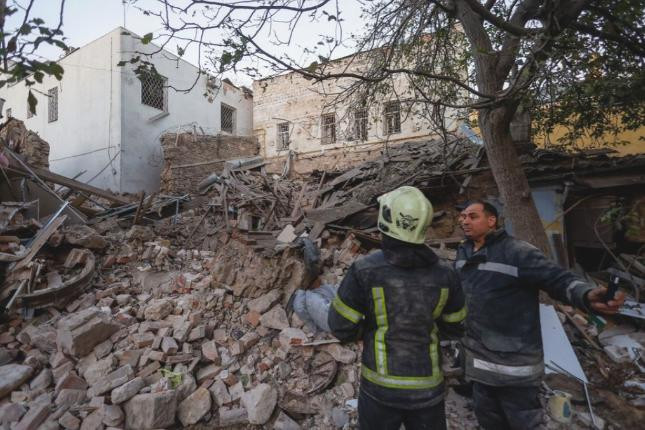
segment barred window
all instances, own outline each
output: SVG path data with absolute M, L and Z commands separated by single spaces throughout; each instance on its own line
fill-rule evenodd
M 166 90 L 166 78 L 156 73 L 150 72 L 144 72 L 139 77 L 141 84 L 141 103 L 163 111 L 167 111 Z
M 57 121 L 58 117 L 58 87 L 53 87 L 48 92 L 48 122 L 53 122 Z
M 278 123 L 277 130 L 277 149 L 288 149 L 289 145 L 289 122 Z
M 384 117 L 385 115 L 385 134 L 392 134 L 401 132 L 401 107 L 399 101 L 395 101 L 386 103 L 385 108 Z
M 335 113 L 330 113 L 322 116 L 322 131 L 321 144 L 330 144 L 336 142 L 336 117 Z
M 361 108 L 355 110 L 354 117 L 354 134 L 357 140 L 366 141 L 368 136 L 368 112 L 367 108 Z
M 229 133 L 233 134 L 235 129 L 235 119 L 236 109 L 223 103 L 221 105 L 221 130 Z

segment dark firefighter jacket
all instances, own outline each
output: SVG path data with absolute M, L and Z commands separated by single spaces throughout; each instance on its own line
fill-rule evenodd
M 467 240 L 459 246 L 455 265 L 459 274 L 466 298 L 469 313 L 466 322 L 466 334 L 463 340 L 466 378 L 492 386 L 519 385 L 539 385 L 544 372 L 543 352 L 539 314 L 539 289 L 544 290 L 554 299 L 587 310 L 585 294 L 593 288 L 572 273 L 560 267 L 545 257 L 542 252 L 528 243 L 510 236 L 502 229 L 488 235 L 484 244 L 477 252 L 473 252 L 473 243 Z
M 413 409 L 431 406 L 441 401 L 444 393 L 443 375 L 441 369 L 438 333 L 439 328 L 457 336 L 463 334 L 463 321 L 465 317 L 464 297 L 455 271 L 450 265 L 442 261 L 425 245 L 412 245 L 384 236 L 382 250 L 360 258 L 352 264 L 342 282 L 330 308 L 328 321 L 333 334 L 342 341 L 363 340 L 361 391 L 383 404 L 398 408 Z

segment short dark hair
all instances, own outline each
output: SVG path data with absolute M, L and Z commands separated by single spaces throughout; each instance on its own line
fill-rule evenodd
M 494 205 L 487 201 L 482 199 L 478 199 L 476 200 L 470 201 L 468 205 L 477 204 L 481 204 L 483 207 L 483 211 L 489 216 L 493 216 L 499 219 L 499 215 L 497 209 Z

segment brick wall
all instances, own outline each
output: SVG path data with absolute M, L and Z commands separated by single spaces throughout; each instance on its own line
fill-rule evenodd
M 164 165 L 161 177 L 161 192 L 176 194 L 181 194 L 195 191 L 199 182 L 212 173 L 221 172 L 225 160 L 255 156 L 259 154 L 259 146 L 255 137 L 222 136 L 224 135 L 214 136 L 185 133 L 180 134 L 168 133 L 161 137 Z

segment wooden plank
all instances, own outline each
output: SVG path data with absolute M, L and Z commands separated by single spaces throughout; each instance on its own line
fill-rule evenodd
M 325 228 L 327 224 L 320 222 L 316 222 L 311 230 L 308 235 L 308 238 L 314 241 L 318 238 Z
M 63 185 L 71 189 L 84 192 L 102 197 L 113 202 L 124 205 L 131 204 L 130 200 L 107 191 L 54 173 L 40 168 L 30 167 L 33 172 L 42 180 L 52 182 L 58 185 Z M 12 161 L 11 169 L 29 177 L 30 173 L 28 171 L 18 164 Z
M 67 217 L 66 215 L 62 215 L 56 219 L 52 222 L 45 228 L 39 232 L 37 236 L 34 240 L 30 247 L 28 254 L 14 266 L 11 270 L 18 270 L 28 265 L 41 248 L 42 248 L 52 234 L 63 224 Z
M 338 207 L 319 209 L 314 209 L 306 211 L 306 218 L 315 222 L 320 222 L 326 224 L 337 221 L 361 211 L 369 207 L 355 200 L 352 200 L 347 203 Z

